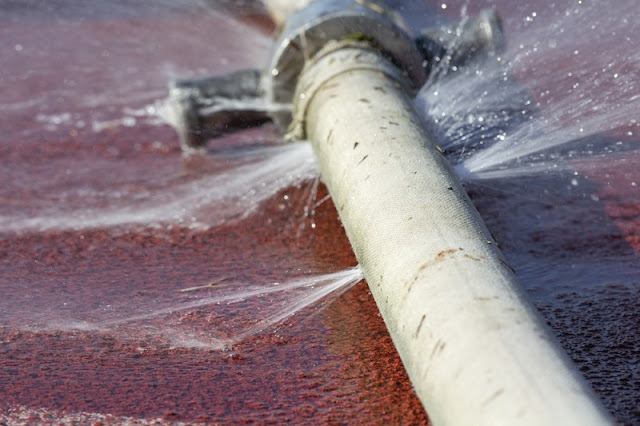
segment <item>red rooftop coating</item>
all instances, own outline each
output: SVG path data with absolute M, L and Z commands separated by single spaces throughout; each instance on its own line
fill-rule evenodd
M 177 289 L 205 284 L 220 276 L 247 283 L 281 282 L 308 272 L 324 273 L 355 266 L 355 260 L 330 200 L 320 205 L 302 233 L 297 230 L 305 189 L 289 188 L 270 198 L 257 213 L 245 220 L 204 231 L 175 224 L 158 228 L 136 225 L 70 230 L 0 231 L 1 296 L 11 312 L 0 310 L 0 423 L 76 421 L 82 423 L 116 424 L 127 421 L 250 423 L 302 423 L 425 424 L 429 421 L 412 388 L 373 300 L 363 282 L 314 315 L 298 315 L 225 351 L 177 347 L 168 336 L 152 332 L 175 322 L 177 334 L 187 329 L 202 337 L 221 322 L 236 321 L 206 308 L 155 317 L 139 325 L 152 331 L 123 326 L 106 332 L 72 329 L 66 322 L 75 305 L 103 309 L 103 299 L 126 307 L 152 300 L 154 294 L 181 297 Z M 0 19 L 3 43 L 0 106 L 2 121 L 0 140 L 0 216 L 28 217 L 58 209 L 62 213 L 85 208 L 88 198 L 93 208 L 124 207 L 139 194 L 165 191 L 230 165 L 215 158 L 182 160 L 176 137 L 170 128 L 144 123 L 93 132 L 90 124 L 122 117 L 122 107 L 148 103 L 163 96 L 168 70 L 180 64 L 186 70 L 208 67 L 207 73 L 256 64 L 252 51 L 236 40 L 225 43 L 217 29 L 225 19 L 178 8 L 140 10 L 122 0 L 111 7 L 77 11 L 62 0 L 38 7 L 16 6 Z M 640 309 L 640 285 L 636 274 L 640 246 L 640 193 L 627 183 L 638 180 L 637 160 L 628 165 L 589 173 L 587 183 L 602 202 L 593 205 L 564 191 L 542 203 L 521 196 L 523 186 L 533 191 L 558 182 L 525 179 L 493 189 L 470 185 L 471 195 L 534 300 L 570 354 L 615 416 L 629 425 L 639 421 L 640 391 L 638 313 Z M 216 146 L 273 142 L 273 136 L 265 129 L 216 142 Z M 59 328 L 24 327 L 44 318 L 59 320 Z M 265 17 L 241 15 L 238 22 L 264 25 Z M 177 43 L 167 33 L 192 35 L 187 43 Z M 259 309 L 265 299 L 248 301 L 250 308 Z M 204 46 L 220 50 L 203 56 Z M 57 120 L 51 116 L 61 112 L 72 114 Z M 117 190 L 124 194 L 124 201 L 114 198 Z M 215 32 L 215 43 L 203 35 Z M 131 89 L 119 92 L 121 82 Z M 318 200 L 327 193 L 321 185 Z M 93 188 L 92 195 L 77 188 Z M 602 280 L 590 276 L 597 270 Z

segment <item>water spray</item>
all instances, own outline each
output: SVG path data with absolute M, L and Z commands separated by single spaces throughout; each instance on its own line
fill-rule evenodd
M 323 180 L 329 190 L 361 268 L 418 395 L 435 425 L 540 425 L 545 424 L 588 425 L 613 424 L 611 419 L 535 310 L 431 134 L 414 109 L 413 97 L 441 60 L 458 66 L 493 55 L 505 43 L 496 11 L 484 11 L 475 19 L 451 28 L 436 26 L 424 29 L 418 37 L 411 36 L 397 13 L 378 0 L 317 0 L 290 15 L 283 22 L 267 68 L 200 80 L 175 82 L 170 89 L 174 121 L 185 152 L 202 151 L 210 137 L 270 120 L 287 131 L 286 140 L 310 139 Z M 237 102 L 249 107 L 237 110 Z

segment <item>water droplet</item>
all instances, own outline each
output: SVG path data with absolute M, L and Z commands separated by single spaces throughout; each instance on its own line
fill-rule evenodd
M 14 47 L 15 51 L 19 52 L 23 50 L 23 46 L 20 44 L 16 44 Z
M 447 7 L 447 6 L 444 2 L 442 5 L 441 3 L 441 8 L 444 9 L 448 8 Z
M 126 127 L 134 127 L 136 124 L 136 119 L 133 117 L 126 117 L 122 119 L 122 124 Z

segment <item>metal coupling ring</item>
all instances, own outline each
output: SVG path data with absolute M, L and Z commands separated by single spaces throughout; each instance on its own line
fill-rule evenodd
M 405 73 L 413 89 L 419 89 L 426 80 L 427 75 L 423 57 L 408 29 L 399 15 L 380 2 L 373 0 L 324 0 L 314 2 L 292 14 L 287 20 L 270 56 L 271 60 L 264 72 L 262 83 L 267 102 L 280 104 L 292 102 L 298 78 L 305 64 L 331 40 L 340 41 L 345 40 L 366 41 L 375 46 Z M 272 117 L 279 126 L 286 128 L 292 118 L 288 114 L 276 113 Z

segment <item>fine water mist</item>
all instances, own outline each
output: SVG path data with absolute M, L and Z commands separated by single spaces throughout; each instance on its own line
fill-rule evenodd
M 244 283 L 228 276 L 215 277 L 207 283 L 193 286 L 185 282 L 173 288 L 146 290 L 144 284 L 134 287 L 122 288 L 115 292 L 93 287 L 96 298 L 92 303 L 80 302 L 83 297 L 77 297 L 62 285 L 54 297 L 36 289 L 21 291 L 22 285 L 17 282 L 5 289 L 5 296 L 0 302 L 0 326 L 25 331 L 48 333 L 61 331 L 99 333 L 134 342 L 143 347 L 151 345 L 173 348 L 195 348 L 215 350 L 229 350 L 236 344 L 284 321 L 295 315 L 299 322 L 318 312 L 362 279 L 362 272 L 356 267 L 333 273 L 308 275 L 282 282 Z M 50 269 L 48 265 L 42 265 L 43 270 Z M 48 301 L 42 305 L 43 297 Z
M 25 232 L 75 230 L 98 228 L 137 229 L 155 229 L 170 226 L 180 226 L 195 230 L 206 230 L 223 225 L 229 225 L 256 212 L 264 201 L 287 188 L 306 185 L 313 187 L 318 174 L 309 143 L 300 143 L 236 150 L 216 154 L 216 158 L 224 164 L 223 169 L 210 173 L 203 173 L 187 180 L 182 175 L 168 176 L 162 181 L 144 183 L 146 187 L 142 191 L 139 184 L 133 192 L 129 185 L 117 184 L 104 189 L 81 184 L 57 194 L 51 194 L 61 200 L 70 199 L 76 202 L 40 209 L 35 216 L 25 216 L 22 211 L 11 214 L 0 214 L 0 232 Z
M 638 5 L 633 2 L 617 2 L 612 10 L 606 3 L 583 1 L 569 4 L 556 3 L 543 7 L 521 5 L 515 15 L 504 22 L 508 49 L 470 67 L 450 68 L 442 62 L 418 97 L 417 103 L 438 133 L 462 180 L 473 181 L 596 168 L 603 163 L 623 161 L 629 151 L 639 152 L 637 142 L 640 129 L 636 112 L 640 109 L 640 53 L 636 47 L 640 24 L 632 18 Z M 496 10 L 507 9 L 506 5 L 495 4 Z M 461 10 L 463 23 L 466 18 L 465 5 Z

